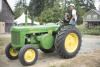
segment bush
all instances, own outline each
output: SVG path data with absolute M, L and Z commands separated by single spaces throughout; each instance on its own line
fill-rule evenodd
M 86 28 L 82 25 L 76 27 L 80 30 L 80 31 L 82 35 L 100 35 L 100 26 L 98 26 L 94 28 L 90 29 Z

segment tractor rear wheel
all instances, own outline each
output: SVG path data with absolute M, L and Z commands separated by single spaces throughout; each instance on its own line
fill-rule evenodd
M 15 52 L 10 42 L 5 49 L 6 56 L 11 60 L 14 60 L 18 58 L 18 52 Z
M 78 52 L 79 52 L 81 45 L 81 36 L 77 28 L 73 26 L 65 26 L 64 28 L 59 31 L 56 37 L 55 42 L 55 47 L 57 52 L 61 57 L 66 58 L 70 58 L 75 57 Z
M 19 55 L 19 59 L 21 63 L 25 66 L 26 66 L 30 65 L 35 64 L 36 60 L 37 62 L 38 56 L 38 52 L 36 48 L 33 47 L 35 46 L 30 45 L 26 45 L 20 49 Z

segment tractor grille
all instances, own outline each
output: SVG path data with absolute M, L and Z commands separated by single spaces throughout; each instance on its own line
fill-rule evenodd
M 20 33 L 21 32 L 13 31 L 11 33 L 11 39 L 13 44 L 20 44 Z

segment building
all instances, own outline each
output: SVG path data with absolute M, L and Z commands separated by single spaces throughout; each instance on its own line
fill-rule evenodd
M 85 13 L 83 17 L 83 25 L 85 25 L 85 27 L 89 28 L 93 28 L 97 26 L 100 26 L 100 11 L 99 11 L 92 9 L 91 10 Z
M 10 32 L 10 29 L 13 24 L 14 20 L 14 14 L 7 1 L 8 0 L 0 0 L 0 33 L 9 32 Z

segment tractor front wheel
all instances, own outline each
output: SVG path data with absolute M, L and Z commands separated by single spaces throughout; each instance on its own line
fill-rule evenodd
M 10 42 L 5 49 L 6 56 L 11 60 L 14 60 L 18 58 L 18 52 L 15 52 Z
M 37 62 L 38 56 L 38 52 L 36 48 L 33 47 L 35 46 L 30 45 L 26 45 L 20 49 L 19 55 L 19 59 L 21 63 L 25 66 L 26 66 L 30 65 L 35 64 L 36 60 Z

